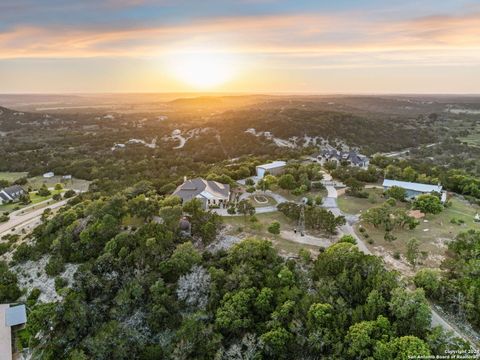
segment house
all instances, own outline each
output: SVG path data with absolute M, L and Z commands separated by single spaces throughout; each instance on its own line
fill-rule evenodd
M 201 200 L 204 209 L 208 209 L 209 207 L 226 206 L 230 197 L 230 186 L 227 184 L 223 184 L 215 181 L 211 181 L 199 178 L 189 180 L 185 179 L 183 184 L 181 184 L 172 194 L 181 198 L 183 203 L 189 201 L 195 198 Z
M 21 195 L 26 194 L 26 192 L 21 186 L 17 185 L 14 185 L 0 190 L 0 204 L 11 202 L 15 201 L 19 199 Z
M 54 176 L 54 172 L 46 172 L 48 173 L 44 173 L 43 176 L 45 178 L 53 178 Z
M 13 357 L 13 353 L 17 351 L 14 346 L 15 341 L 11 341 L 14 339 L 14 332 L 24 327 L 27 320 L 26 313 L 26 309 L 25 305 L 11 306 L 8 304 L 0 304 L 0 358 L 3 360 L 11 360 Z
M 324 149 L 320 154 L 316 154 L 315 156 L 319 162 L 326 161 L 331 161 L 339 164 L 342 162 L 346 162 L 353 166 L 355 166 L 363 168 L 367 168 L 369 164 L 369 159 L 367 156 L 359 154 L 357 151 L 351 150 L 347 152 L 341 151 L 334 149 Z
M 258 178 L 263 178 L 267 172 L 270 174 L 274 175 L 278 175 L 283 173 L 286 165 L 286 161 L 275 161 L 273 162 L 256 166 L 256 173 Z
M 406 190 L 407 195 L 407 199 L 412 199 L 422 194 L 433 193 L 438 193 L 442 195 L 442 201 L 446 200 L 446 193 L 442 191 L 442 185 L 435 185 L 418 183 L 401 181 L 386 179 L 384 179 L 383 184 L 384 191 L 394 186 L 400 187 Z

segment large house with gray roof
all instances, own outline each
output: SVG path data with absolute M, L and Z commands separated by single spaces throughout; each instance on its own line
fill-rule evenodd
M 0 204 L 2 204 L 17 201 L 21 196 L 22 195 L 26 193 L 26 192 L 21 186 L 17 185 L 12 185 L 14 186 L 7 187 L 0 190 Z
M 319 162 L 330 161 L 334 162 L 338 164 L 345 162 L 351 165 L 363 168 L 367 168 L 369 165 L 369 159 L 367 156 L 359 154 L 359 153 L 353 150 L 347 151 L 339 151 L 335 149 L 324 149 L 321 153 L 316 155 L 316 157 Z
M 230 199 L 230 187 L 228 184 L 224 184 L 214 181 L 207 180 L 200 178 L 194 178 L 196 179 L 185 180 L 173 193 L 173 195 L 180 197 L 184 203 L 193 199 L 198 199 L 202 202 L 204 210 L 212 207 L 225 207 Z

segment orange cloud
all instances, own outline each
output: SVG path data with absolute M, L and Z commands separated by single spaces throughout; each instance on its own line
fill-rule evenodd
M 370 64 L 380 66 L 384 63 L 394 61 L 398 63 L 416 62 L 428 64 L 478 62 L 480 58 L 480 13 L 460 16 L 437 16 L 399 21 L 379 21 L 357 14 L 346 14 L 324 15 L 313 14 L 237 17 L 204 20 L 189 24 L 165 25 L 119 29 L 112 28 L 78 29 L 66 29 L 30 27 L 18 27 L 0 34 L 0 59 L 15 58 L 71 58 L 94 57 L 143 57 L 160 56 L 195 45 L 222 44 L 219 48 L 227 52 L 255 55 L 276 56 L 278 65 L 288 57 L 301 57 L 307 59 L 330 59 L 329 63 L 308 63 L 305 67 L 334 65 L 340 60 L 339 66 Z M 357 58 L 365 55 L 368 59 Z

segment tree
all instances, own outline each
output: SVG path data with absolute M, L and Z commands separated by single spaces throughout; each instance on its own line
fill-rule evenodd
M 287 330 L 282 327 L 280 327 L 269 331 L 263 334 L 260 338 L 264 345 L 268 354 L 276 359 L 290 358 L 290 356 L 286 350 L 288 349 L 288 345 L 292 337 L 292 336 Z
M 43 184 L 37 192 L 37 195 L 43 197 L 45 197 L 51 195 L 51 193 L 48 189 L 46 185 L 47 184 Z
M 397 288 L 392 291 L 391 298 L 389 305 L 390 310 L 395 319 L 394 323 L 400 335 L 413 335 L 423 337 L 430 327 L 431 321 L 431 310 L 425 296 L 423 289 L 417 289 L 413 291 L 408 291 L 401 288 Z
M 399 338 L 395 338 L 387 343 L 379 342 L 375 350 L 374 358 L 377 360 L 391 359 L 398 360 L 406 360 L 414 358 L 427 358 L 431 353 L 426 343 L 417 337 L 413 336 L 404 336 Z
M 58 191 L 63 189 L 63 185 L 61 183 L 57 183 L 56 185 L 55 183 L 54 189 Z
M 280 223 L 277 221 L 273 221 L 268 227 L 268 232 L 270 232 L 272 234 L 276 235 L 280 234 Z
M 341 242 L 350 243 L 356 245 L 357 243 L 356 238 L 351 235 L 343 235 L 338 241 L 340 244 Z
M 284 174 L 280 176 L 278 180 L 278 184 L 282 189 L 291 190 L 295 189 L 296 185 L 296 182 L 294 176 L 291 174 Z
M 420 194 L 415 200 L 413 204 L 413 208 L 421 211 L 426 214 L 429 213 L 434 214 L 438 214 L 443 210 L 443 206 L 439 197 L 433 194 Z
M 415 268 L 417 264 L 418 257 L 420 253 L 419 246 L 419 241 L 415 238 L 411 238 L 407 243 L 406 258 L 409 263 Z
M 432 296 L 436 293 L 440 286 L 440 272 L 436 269 L 421 269 L 415 274 L 414 281 L 415 285 L 424 289 L 427 296 Z
M 19 198 L 19 202 L 24 205 L 27 205 L 31 203 L 30 195 L 27 193 L 22 193 Z
M 237 211 L 238 213 L 243 215 L 244 217 L 245 223 L 246 221 L 247 215 L 252 216 L 255 214 L 255 207 L 247 200 L 246 199 L 239 201 L 237 204 Z
M 397 186 L 393 186 L 391 187 L 385 191 L 385 196 L 389 198 L 392 198 L 399 201 L 405 201 L 407 194 L 406 190 L 404 188 Z
M 71 190 L 68 190 L 63 194 L 63 198 L 66 199 L 70 198 L 74 196 L 75 196 L 76 192 L 74 190 L 70 189 Z
M 3 260 L 0 264 L 0 303 L 6 303 L 13 302 L 18 299 L 21 294 L 21 292 L 17 284 L 17 276 L 9 270 L 7 264 Z

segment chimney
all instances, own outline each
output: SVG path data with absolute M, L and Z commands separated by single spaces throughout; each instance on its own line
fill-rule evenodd
M 184 176 L 184 182 L 188 181 L 187 180 L 187 176 Z

